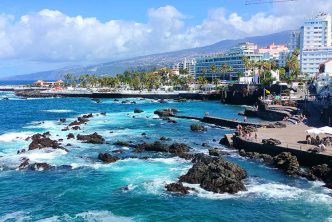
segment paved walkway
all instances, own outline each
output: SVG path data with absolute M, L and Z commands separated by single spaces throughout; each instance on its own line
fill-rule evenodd
M 295 124 L 288 124 L 287 122 L 287 127 L 285 128 L 258 128 L 257 135 L 257 142 L 261 142 L 263 138 L 264 139 L 267 139 L 272 138 L 280 140 L 282 146 L 297 149 L 304 150 L 308 150 L 309 148 L 313 148 L 316 146 L 314 145 L 307 145 L 305 141 L 306 135 L 307 135 L 306 130 L 311 128 L 313 128 L 308 126 L 303 123 Z M 332 157 L 332 147 L 327 147 L 327 151 L 321 152 L 323 154 L 331 155 Z M 324 135 L 320 135 L 321 137 L 324 136 Z

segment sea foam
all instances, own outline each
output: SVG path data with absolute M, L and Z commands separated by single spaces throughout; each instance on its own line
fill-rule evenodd
M 59 109 L 52 109 L 48 110 L 42 110 L 42 112 L 57 113 L 68 113 L 75 112 L 73 110 Z
M 35 133 L 31 132 L 12 132 L 8 133 L 2 134 L 0 136 L 0 141 L 3 142 L 10 142 L 18 140 L 24 140 L 28 137 L 33 135 Z
M 104 210 L 106 211 L 91 211 L 83 212 L 79 213 L 74 216 L 71 216 L 67 214 L 65 214 L 61 216 L 54 216 L 47 218 L 39 220 L 37 221 L 40 222 L 50 222 L 67 221 L 71 222 L 72 221 L 79 221 L 96 222 L 94 221 L 103 222 L 129 222 L 133 221 L 131 218 L 127 217 L 120 216 L 114 215 L 112 212 Z

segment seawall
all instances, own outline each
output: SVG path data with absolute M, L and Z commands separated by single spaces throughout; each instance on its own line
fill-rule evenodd
M 245 140 L 237 136 L 233 136 L 233 147 L 239 150 L 243 149 L 248 152 L 255 152 L 267 154 L 274 156 L 279 154 L 282 152 L 289 152 L 293 155 L 296 156 L 300 164 L 301 165 L 310 167 L 313 166 L 321 164 L 328 164 L 331 168 L 332 166 L 332 156 L 321 153 L 313 153 L 302 150 L 290 148 L 291 147 L 276 146 L 264 144 L 252 141 Z

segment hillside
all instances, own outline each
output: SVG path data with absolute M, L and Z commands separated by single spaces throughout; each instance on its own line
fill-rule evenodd
M 3 78 L 3 80 L 27 80 L 50 79 L 54 79 L 54 80 L 63 78 L 63 74 L 70 73 L 77 75 L 84 73 L 102 75 L 109 74 L 114 75 L 129 69 L 142 70 L 150 69 L 154 67 L 158 67 L 169 66 L 180 61 L 184 58 L 192 58 L 210 54 L 220 53 L 242 42 L 252 42 L 257 44 L 262 47 L 266 46 L 273 42 L 277 44 L 287 43 L 291 31 L 285 31 L 281 32 L 262 36 L 249 37 L 235 40 L 224 40 L 208 46 L 201 47 L 181 50 L 137 57 L 128 59 L 109 62 L 90 66 L 77 66 L 34 73 Z

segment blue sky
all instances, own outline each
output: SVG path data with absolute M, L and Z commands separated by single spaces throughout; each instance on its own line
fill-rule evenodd
M 0 77 L 61 68 L 65 66 L 93 64 L 142 55 L 183 49 L 208 45 L 226 39 L 233 39 L 267 34 L 297 28 L 303 23 L 303 18 L 322 11 L 327 12 L 332 12 L 332 1 L 318 0 L 313 5 L 311 0 L 298 0 L 294 2 L 289 2 L 269 4 L 245 5 L 245 0 L 122 0 L 0 0 Z
M 236 11 L 247 19 L 253 14 L 263 10 L 269 10 L 272 4 L 245 5 L 245 0 L 173 0 L 27 0 L 1 0 L 0 3 L 1 12 L 17 16 L 21 16 L 30 13 L 34 13 L 46 8 L 58 10 L 69 16 L 81 15 L 84 17 L 96 17 L 103 22 L 114 19 L 125 20 L 130 20 L 144 23 L 148 20 L 146 13 L 149 8 L 157 8 L 161 6 L 170 5 L 175 7 L 184 14 L 189 17 L 188 21 L 192 24 L 198 24 L 206 17 L 209 9 L 224 7 L 231 12 Z

